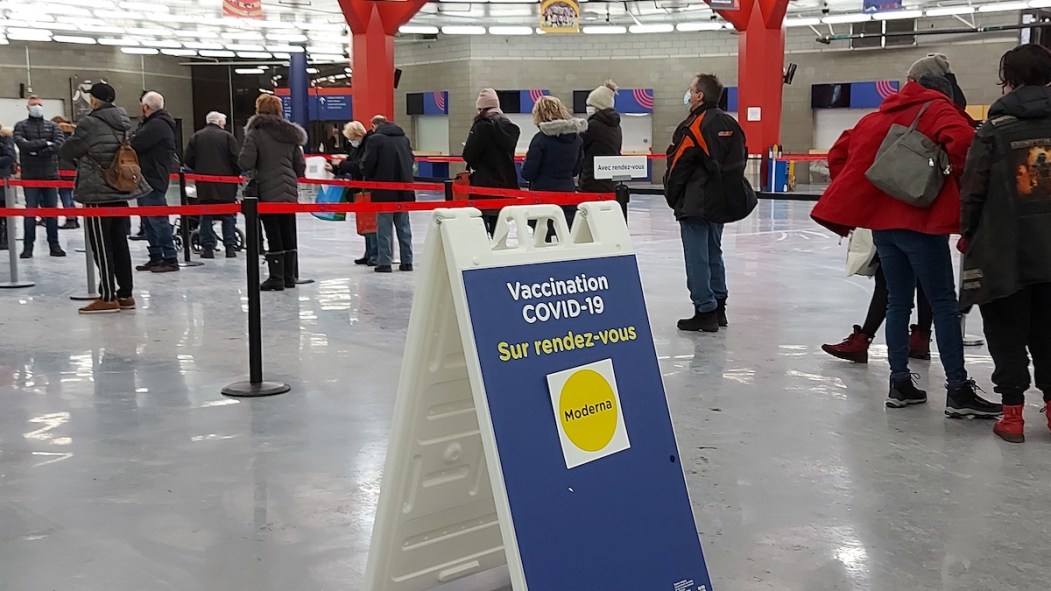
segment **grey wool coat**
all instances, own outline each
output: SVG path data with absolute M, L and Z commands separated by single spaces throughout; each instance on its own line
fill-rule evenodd
M 306 167 L 304 154 L 301 147 L 307 140 L 307 135 L 301 126 L 274 115 L 255 115 L 248 122 L 245 129 L 246 135 L 238 160 L 238 164 L 242 171 L 252 171 L 258 185 L 260 202 L 298 202 L 298 189 L 297 180 L 304 175 Z

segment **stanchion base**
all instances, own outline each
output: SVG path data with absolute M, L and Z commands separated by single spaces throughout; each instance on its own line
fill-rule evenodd
M 205 265 L 203 262 L 195 261 L 180 261 L 179 266 L 184 268 L 191 267 L 197 267 Z
M 74 251 L 78 253 L 85 253 L 87 249 L 83 248 L 75 248 Z
M 977 337 L 972 335 L 965 335 L 963 339 L 963 345 L 966 346 L 973 347 L 980 346 L 984 345 L 984 341 L 981 337 Z
M 34 282 L 24 282 L 20 281 L 18 282 L 0 282 L 0 289 L 6 289 L 23 288 L 36 286 Z
M 291 391 L 291 386 L 280 382 L 271 382 L 265 381 L 258 383 L 252 383 L 249 381 L 239 381 L 222 388 L 221 393 L 226 396 L 237 397 L 263 397 L 276 395 L 285 393 Z
M 77 301 L 86 301 L 97 300 L 100 296 L 97 294 L 79 294 L 77 295 L 73 295 L 69 296 L 70 300 Z
M 311 284 L 315 282 L 315 280 L 314 279 L 304 278 L 296 278 L 294 282 L 298 285 Z

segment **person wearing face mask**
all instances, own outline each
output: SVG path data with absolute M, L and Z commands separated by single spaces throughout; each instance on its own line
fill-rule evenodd
M 672 145 L 667 149 L 668 167 L 664 180 L 666 199 L 680 225 L 686 267 L 687 283 L 695 315 L 677 322 L 678 330 L 713 332 L 727 326 L 726 307 L 728 295 L 725 266 L 721 244 L 724 224 L 741 220 L 751 213 L 757 203 L 755 194 L 744 175 L 747 162 L 746 138 L 737 121 L 718 107 L 724 88 L 716 76 L 709 74 L 696 74 L 683 100 L 691 112 L 674 132 Z
M 363 181 L 362 164 L 365 146 L 365 140 L 369 137 L 363 124 L 358 121 L 351 121 L 344 126 L 343 134 L 347 141 L 347 157 L 334 168 L 333 173 L 338 177 L 355 181 Z M 377 266 L 377 238 L 375 233 L 368 233 L 363 236 L 365 241 L 365 251 L 362 257 L 353 261 L 357 265 Z
M 57 152 L 65 140 L 65 136 L 56 124 L 46 119 L 42 99 L 33 95 L 28 101 L 29 118 L 16 124 L 14 131 L 15 142 L 21 154 L 22 180 L 60 181 Z M 24 191 L 27 207 L 58 207 L 58 188 L 45 188 L 25 187 Z M 67 255 L 59 244 L 58 219 L 54 217 L 45 218 L 46 233 L 51 256 L 62 257 Z M 27 216 L 24 220 L 24 236 L 23 251 L 19 257 L 25 259 L 32 258 L 36 233 L 36 219 Z
M 480 93 L 476 101 L 476 115 L 463 149 L 462 156 L 470 173 L 470 186 L 514 189 L 518 189 L 518 179 L 514 159 L 516 147 L 521 133 L 520 128 L 506 117 L 500 108 L 500 103 L 496 91 L 490 88 L 485 88 Z M 495 232 L 498 211 L 486 210 L 483 214 L 483 221 L 490 236 Z M 477 199 L 492 199 L 485 196 L 471 196 Z
M 206 114 L 206 126 L 191 137 L 184 155 L 184 164 L 197 174 L 217 176 L 240 176 L 238 161 L 240 150 L 236 137 L 226 130 L 227 115 L 213 111 Z M 226 258 L 236 258 L 236 214 L 216 216 L 202 215 L 199 223 L 202 258 L 213 259 L 217 240 L 212 224 L 213 218 L 218 218 L 221 224 Z M 236 204 L 238 184 L 230 183 L 213 183 L 197 181 L 196 186 L 198 204 Z
M 138 200 L 140 206 L 167 206 L 166 195 L 169 184 L 169 178 L 175 159 L 175 122 L 164 108 L 164 97 L 153 91 L 143 94 L 140 103 L 142 119 L 131 143 L 138 156 L 143 176 L 154 191 Z M 168 216 L 152 216 L 142 218 L 148 243 L 149 261 L 135 268 L 139 271 L 151 271 L 157 273 L 179 271 L 177 252 L 174 244 L 172 227 Z
M 1008 51 L 1001 57 L 999 77 L 1005 94 L 990 107 L 988 121 L 980 128 L 969 152 L 963 172 L 961 195 L 961 249 L 964 253 L 964 263 L 961 306 L 980 306 L 986 340 L 994 365 L 992 376 L 996 392 L 1002 394 L 1004 417 L 994 426 L 994 434 L 1011 443 L 1025 441 L 1023 413 L 1026 393 L 1031 383 L 1028 354 L 1032 356 L 1035 386 L 1042 391 L 1047 424 L 1051 429 L 1051 87 L 1051 51 L 1030 43 Z
M 583 134 L 584 165 L 579 180 L 579 191 L 590 193 L 614 193 L 615 183 L 611 180 L 595 180 L 594 169 L 594 160 L 596 156 L 621 156 L 623 139 L 620 116 L 614 108 L 617 87 L 612 80 L 607 80 L 605 84 L 592 91 L 587 98 L 586 107 L 588 118 L 588 128 Z M 621 203 L 626 212 L 627 204 Z

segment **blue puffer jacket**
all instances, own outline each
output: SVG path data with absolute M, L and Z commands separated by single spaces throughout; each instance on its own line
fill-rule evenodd
M 580 119 L 568 119 L 539 123 L 540 132 L 534 135 L 521 170 L 522 177 L 529 182 L 531 190 L 576 192 L 575 178 L 581 173 L 584 159 L 582 133 L 587 130 L 587 121 Z

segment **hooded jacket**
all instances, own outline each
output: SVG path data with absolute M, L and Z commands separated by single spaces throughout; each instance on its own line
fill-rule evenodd
M 573 118 L 540 123 L 538 127 L 540 131 L 533 137 L 521 170 L 522 178 L 530 182 L 531 189 L 537 191 L 576 192 L 575 178 L 581 173 L 584 158 L 582 133 L 587 129 L 587 121 Z
M 968 150 L 974 137 L 974 131 L 970 118 L 945 95 L 910 81 L 897 93 L 884 100 L 878 111 L 862 118 L 854 128 L 844 133 L 829 152 L 828 161 L 832 181 L 811 213 L 813 219 L 841 236 L 858 227 L 874 230 L 907 230 L 934 235 L 948 235 L 958 231 L 960 211 L 960 179 Z M 928 102 L 930 106 L 919 122 L 918 130 L 943 148 L 948 155 L 951 169 L 935 202 L 926 209 L 911 206 L 880 191 L 865 178 L 865 173 L 874 161 L 880 146 L 892 125 L 911 126 L 922 106 Z
M 23 179 L 44 180 L 56 180 L 60 179 L 57 154 L 66 137 L 56 124 L 43 118 L 31 117 L 16 124 L 13 135 L 20 154 L 22 170 L 21 175 Z
M 968 249 L 965 255 L 961 299 L 962 306 L 986 303 L 1009 296 L 1030 285 L 1051 282 L 1051 87 L 1021 87 L 998 100 L 989 110 L 989 119 L 978 132 L 969 154 L 963 175 L 961 233 L 967 239 Z
M 221 176 L 240 176 L 240 170 L 238 166 L 239 148 L 236 140 L 233 135 L 214 124 L 208 124 L 191 137 L 184 156 L 184 164 L 198 174 Z M 198 201 L 203 204 L 214 203 L 235 203 L 238 185 L 233 183 L 213 183 L 197 181 L 196 186 Z
M 594 160 L 596 156 L 620 156 L 622 151 L 623 138 L 621 126 L 621 116 L 612 108 L 597 111 L 588 118 L 588 126 L 582 137 L 583 141 L 584 162 L 580 177 L 580 191 L 592 193 L 613 193 L 615 186 L 614 180 L 595 180 L 594 175 Z
M 13 137 L 13 131 L 9 128 L 0 128 L 0 178 L 9 178 L 13 173 L 17 164 L 17 154 L 15 150 L 15 145 Z
M 356 147 L 352 146 L 348 141 L 346 145 L 346 151 L 347 157 L 337 165 L 333 171 L 334 175 L 341 178 L 357 181 L 363 181 L 364 179 L 362 172 L 362 162 L 367 141 L 373 133 L 370 131 L 361 139 L 361 143 Z
M 515 151 L 521 132 L 519 127 L 512 122 L 498 110 L 489 110 L 475 119 L 463 149 L 462 156 L 471 172 L 470 180 L 472 186 L 518 189 L 518 177 L 514 161 Z
M 134 199 L 150 192 L 152 188 L 143 178 L 137 191 L 130 193 L 121 193 L 106 183 L 104 173 L 111 165 L 122 139 L 132 128 L 132 123 L 125 110 L 110 104 L 103 104 L 78 122 L 77 129 L 60 150 L 60 155 L 63 160 L 77 164 L 77 172 L 74 190 L 74 198 L 77 202 L 95 204 Z
M 692 111 L 674 132 L 672 145 L 667 149 L 668 167 L 664 179 L 666 201 L 679 221 L 707 221 L 717 223 L 730 223 L 746 218 L 757 205 L 757 197 L 744 175 L 747 164 L 746 138 L 737 121 L 712 103 L 703 103 Z
M 392 123 L 386 123 L 377 129 L 364 144 L 365 150 L 362 162 L 362 169 L 365 181 L 409 183 L 413 182 L 413 174 L 414 156 L 412 152 L 411 145 L 402 128 Z M 372 200 L 376 202 L 407 202 L 416 201 L 415 192 L 410 190 L 372 190 Z
M 163 193 L 168 190 L 170 173 L 177 171 L 175 136 L 176 124 L 167 111 L 161 108 L 143 120 L 131 141 L 133 148 L 137 153 L 143 176 L 155 191 Z
M 307 135 L 303 128 L 276 115 L 261 114 L 251 117 L 245 128 L 245 140 L 238 159 L 239 168 L 243 171 L 253 171 L 259 190 L 259 201 L 264 202 L 281 202 L 294 203 L 298 202 L 298 179 L 305 174 L 306 165 L 302 147 L 307 141 Z

